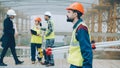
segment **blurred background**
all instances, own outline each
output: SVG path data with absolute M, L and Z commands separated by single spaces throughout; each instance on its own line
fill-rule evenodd
M 120 0 L 0 0 L 0 36 L 1 38 L 3 27 L 3 21 L 6 16 L 6 14 L 7 10 L 11 8 L 15 10 L 17 14 L 16 18 L 14 20 L 17 26 L 17 29 L 19 33 L 18 37 L 16 37 L 16 42 L 17 46 L 22 46 L 29 47 L 30 45 L 30 36 L 31 38 L 30 29 L 34 23 L 34 18 L 37 17 L 41 17 L 43 26 L 42 27 L 46 28 L 46 22 L 44 19 L 44 12 L 46 11 L 50 11 L 52 14 L 52 19 L 54 20 L 55 24 L 55 32 L 56 36 L 55 40 L 55 44 L 54 46 L 56 47 L 69 45 L 72 28 L 73 24 L 68 22 L 66 22 L 66 16 L 67 10 L 66 12 L 66 7 L 72 3 L 77 1 L 83 4 L 85 10 L 85 14 L 82 17 L 84 21 L 88 26 L 91 33 L 91 40 L 95 40 L 97 44 L 104 42 L 110 42 L 111 45 L 112 41 L 113 41 L 117 41 L 120 42 Z M 104 52 L 100 51 L 96 52 L 96 58 L 105 58 L 105 57 L 109 58 L 120 59 L 120 46 L 109 46 L 106 48 L 118 49 L 116 50 L 111 51 L 111 49 L 103 53 Z M 113 45 L 117 45 L 117 43 L 115 42 L 114 43 Z M 105 46 L 107 46 L 107 44 L 102 45 Z M 45 43 L 43 45 L 44 47 Z M 105 48 L 104 46 L 103 48 Z

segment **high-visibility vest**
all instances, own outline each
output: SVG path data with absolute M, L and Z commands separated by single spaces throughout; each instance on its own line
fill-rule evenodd
M 32 35 L 31 38 L 31 43 L 42 44 L 42 36 Z M 37 34 L 43 35 L 42 34 L 41 30 L 36 28 L 36 25 L 35 27 L 34 25 L 33 30 L 37 32 Z
M 50 35 L 45 37 L 45 39 L 54 39 L 55 38 L 54 27 L 54 23 L 51 19 L 48 21 L 48 25 L 50 23 L 52 26 L 52 30 L 53 30 L 51 34 Z M 46 32 L 46 34 L 50 31 L 47 29 Z
M 76 66 L 83 66 L 83 62 L 84 60 L 82 56 L 81 52 L 80 48 L 81 50 L 80 45 L 76 38 L 76 33 L 77 29 L 81 24 L 87 27 L 88 26 L 84 23 L 82 22 L 79 24 L 78 25 L 74 30 L 73 29 L 71 41 L 69 49 L 68 59 L 67 57 L 68 63 L 69 63 Z

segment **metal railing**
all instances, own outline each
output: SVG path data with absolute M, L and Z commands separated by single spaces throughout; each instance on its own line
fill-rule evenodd
M 97 49 L 95 50 L 102 50 L 115 51 L 120 51 L 120 48 L 111 48 L 109 47 L 113 47 L 114 45 L 114 47 L 118 46 L 119 47 L 120 45 L 120 41 L 110 41 L 108 42 L 102 42 L 96 43 L 96 47 Z M 17 46 L 16 48 L 18 56 L 21 57 L 30 57 L 30 47 L 21 46 Z M 68 51 L 69 46 L 63 46 L 61 47 L 57 47 L 52 49 L 54 54 L 56 54 L 60 53 L 64 55 L 69 52 Z M 0 47 L 1 50 L 3 48 L 1 47 Z

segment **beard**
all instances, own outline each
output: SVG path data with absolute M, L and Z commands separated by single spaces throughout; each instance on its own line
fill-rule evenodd
M 67 15 L 67 22 L 73 22 L 74 20 L 75 19 L 70 19 Z

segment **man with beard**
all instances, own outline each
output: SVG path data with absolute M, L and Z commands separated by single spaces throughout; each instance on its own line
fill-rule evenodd
M 46 37 L 45 35 L 46 43 L 45 49 L 46 48 L 51 47 L 52 48 L 54 44 L 55 35 L 54 32 L 54 23 L 52 19 L 51 18 L 52 14 L 48 11 L 46 11 L 44 15 L 45 21 L 47 21 L 47 26 L 48 24 L 46 31 L 46 35 L 45 33 Z
M 66 8 L 67 12 L 67 22 L 72 22 L 74 24 L 73 29 L 71 41 L 69 49 L 68 62 L 68 63 L 72 64 L 70 66 L 70 68 L 92 68 L 92 61 L 93 57 L 91 45 L 90 40 L 89 30 L 87 26 L 83 21 L 81 18 L 81 17 L 84 13 L 84 9 L 81 3 L 77 2 L 74 3 L 70 5 L 70 6 Z
M 44 18 L 47 23 L 48 26 L 47 27 L 45 35 L 46 42 L 46 46 L 44 47 L 47 48 L 43 51 L 45 59 L 45 65 L 48 66 L 54 66 L 54 61 L 52 51 L 51 47 L 52 48 L 53 48 L 55 36 L 54 29 L 54 23 L 52 19 L 51 18 L 52 14 L 50 13 L 52 12 L 46 11 L 44 15 Z

